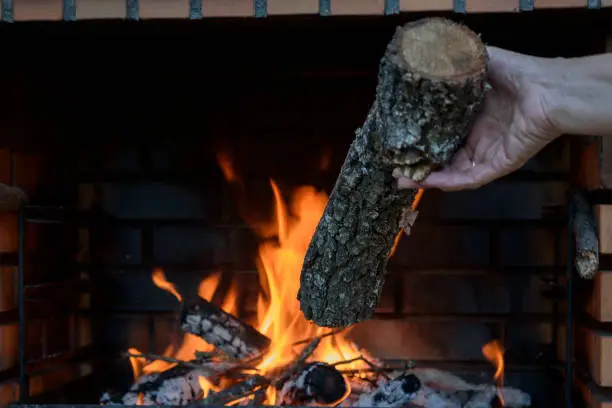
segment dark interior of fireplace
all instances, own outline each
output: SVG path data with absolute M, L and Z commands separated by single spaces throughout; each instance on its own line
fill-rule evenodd
M 160 22 L 25 23 L 0 27 L 3 60 L 0 66 L 1 112 L 0 181 L 22 187 L 30 198 L 21 213 L 0 215 L 0 402 L 97 403 L 103 392 L 128 388 L 133 381 L 130 363 L 122 354 L 131 347 L 147 353 L 159 353 L 182 337 L 175 320 L 180 307 L 173 295 L 154 286 L 150 274 L 158 266 L 185 298 L 193 297 L 201 280 L 221 270 L 221 283 L 212 302 L 220 304 L 233 284 L 238 292 L 238 314 L 253 316 L 258 288 L 256 262 L 259 239 L 244 218 L 267 219 L 274 216 L 273 179 L 287 200 L 295 187 L 310 186 L 329 194 L 349 146 L 372 101 L 379 59 L 396 25 L 425 15 L 414 14 L 382 18 L 310 18 Z M 494 367 L 482 357 L 481 347 L 496 338 L 505 345 L 505 382 L 530 394 L 536 407 L 563 407 L 563 364 L 557 353 L 564 328 L 563 283 L 568 261 L 566 193 L 571 180 L 571 141 L 562 137 L 519 171 L 479 190 L 453 193 L 426 191 L 412 235 L 402 239 L 390 263 L 385 291 L 375 318 L 356 326 L 349 335 L 356 343 L 384 361 L 412 360 L 419 366 L 440 367 L 480 382 L 491 381 Z M 602 30 L 609 13 L 550 11 L 525 14 L 449 16 L 477 30 L 488 44 L 543 56 L 578 56 L 604 51 Z M 237 195 L 218 164 L 219 152 L 230 156 L 244 187 Z

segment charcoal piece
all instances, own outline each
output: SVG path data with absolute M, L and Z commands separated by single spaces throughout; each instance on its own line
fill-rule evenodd
M 200 337 L 217 348 L 227 356 L 237 359 L 244 359 L 258 355 L 267 349 L 271 340 L 249 325 L 202 298 L 198 297 L 196 301 L 183 309 L 181 316 L 181 328 L 186 332 Z
M 270 382 L 268 378 L 258 375 L 253 375 L 242 381 L 234 384 L 218 392 L 212 392 L 203 400 L 194 404 L 193 406 L 224 406 L 251 395 L 257 396 L 257 393 L 261 390 L 269 386 Z
M 573 214 L 573 229 L 576 249 L 575 258 L 575 267 L 580 276 L 587 279 L 593 279 L 599 268 L 599 246 L 597 226 L 595 220 L 592 208 L 584 194 L 577 190 L 573 190 L 571 195 Z
M 19 188 L 0 183 L 0 213 L 9 212 L 17 210 L 23 204 L 27 203 L 27 197 L 24 191 Z
M 446 165 L 466 139 L 473 121 L 482 107 L 486 90 L 487 56 L 486 49 L 479 36 L 464 26 L 443 18 L 426 18 L 409 23 L 397 29 L 380 63 L 375 99 L 362 127 L 357 131 L 324 212 L 311 241 L 303 263 L 298 298 L 305 317 L 322 327 L 346 327 L 371 317 L 378 303 L 384 282 L 387 262 L 406 210 L 411 208 L 418 190 L 398 190 L 393 171 L 416 181 L 423 180 L 434 170 Z
M 408 373 L 404 373 L 399 376 L 388 381 L 383 381 L 379 387 L 371 392 L 367 393 L 361 395 L 356 404 L 357 407 L 403 407 L 415 399 L 421 388 L 421 383 L 418 377 L 413 374 Z
M 348 389 L 349 389 L 345 378 L 335 367 L 322 362 L 315 362 L 305 366 L 291 378 L 284 383 L 279 394 L 280 405 L 310 405 L 314 403 L 317 405 L 331 405 L 339 401 L 346 396 Z

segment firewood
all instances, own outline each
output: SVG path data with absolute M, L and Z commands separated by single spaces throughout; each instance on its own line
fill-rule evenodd
M 256 394 L 259 390 L 264 389 L 269 386 L 270 382 L 269 379 L 260 375 L 251 375 L 243 381 L 234 384 L 218 392 L 212 392 L 204 399 L 194 404 L 194 407 L 199 406 L 223 406 L 246 397 Z
M 594 215 L 592 208 L 587 199 L 580 191 L 574 190 L 571 195 L 573 214 L 573 229 L 575 240 L 576 251 L 575 258 L 575 267 L 581 277 L 592 280 L 599 269 L 599 244 L 598 233 Z
M 24 191 L 19 188 L 0 183 L 0 213 L 9 212 L 17 210 L 21 205 L 27 202 L 27 197 Z
M 271 340 L 249 325 L 202 298 L 198 297 L 196 301 L 182 311 L 181 320 L 181 327 L 184 331 L 200 337 L 217 348 L 229 357 L 241 360 L 259 355 L 269 347 Z
M 381 381 L 380 385 L 374 391 L 361 395 L 355 406 L 360 407 L 386 407 L 390 408 L 397 407 L 403 407 L 410 402 L 415 399 L 421 387 L 421 383 L 418 377 L 410 373 L 403 373 L 395 378 Z
M 214 371 L 213 365 L 200 367 L 199 369 L 179 365 L 159 373 L 154 373 L 142 375 L 122 398 L 122 403 L 126 405 L 160 405 L 179 406 L 186 405 L 196 400 L 201 397 L 202 391 L 198 377 L 210 378 L 211 370 Z M 218 369 L 222 371 L 226 363 L 220 363 Z
M 331 405 L 338 402 L 346 397 L 349 387 L 344 376 L 334 367 L 328 364 L 321 362 L 316 362 L 307 365 L 299 372 L 294 376 L 284 383 L 279 394 L 280 405 L 310 405 L 314 403 L 316 405 Z
M 301 309 L 307 319 L 325 327 L 346 327 L 369 318 L 375 310 L 384 284 L 387 261 L 402 223 L 416 198 L 417 190 L 399 190 L 393 173 L 397 168 L 406 177 L 417 181 L 424 180 L 432 171 L 446 165 L 464 142 L 474 119 L 482 107 L 486 90 L 487 56 L 486 49 L 478 35 L 462 25 L 443 18 L 428 18 L 409 23 L 397 29 L 380 63 L 375 100 L 362 127 L 357 131 L 324 212 L 311 241 L 304 260 L 298 296 Z

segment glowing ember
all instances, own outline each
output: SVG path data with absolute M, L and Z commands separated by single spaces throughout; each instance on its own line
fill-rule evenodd
M 494 376 L 494 380 L 496 381 L 498 388 L 502 388 L 504 380 L 504 349 L 500 342 L 496 340 L 489 342 L 482 347 L 482 352 L 485 358 L 495 365 L 496 369 Z M 498 396 L 502 404 L 505 405 L 502 396 L 500 392 L 498 392 Z

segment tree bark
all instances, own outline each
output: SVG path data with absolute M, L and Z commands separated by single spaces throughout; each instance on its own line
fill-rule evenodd
M 397 29 L 380 63 L 375 100 L 362 127 L 357 131 L 325 210 L 309 246 L 303 265 L 298 299 L 305 317 L 323 327 L 345 327 L 369 318 L 374 313 L 384 282 L 387 262 L 402 220 L 408 218 L 417 190 L 399 190 L 392 173 L 398 168 L 405 177 L 418 181 L 424 180 L 431 172 L 447 164 L 466 138 L 474 118 L 482 107 L 486 86 L 487 56 L 485 47 L 478 35 L 461 25 L 442 18 L 428 18 L 409 23 Z

